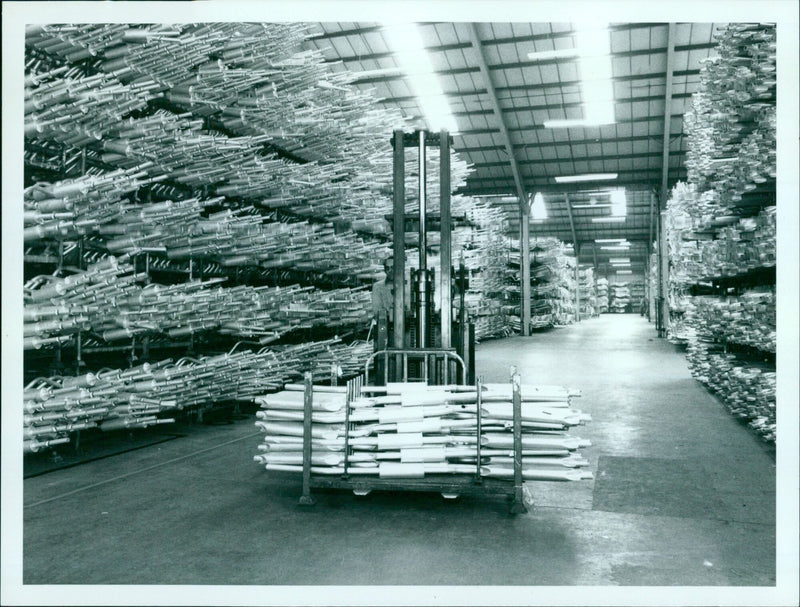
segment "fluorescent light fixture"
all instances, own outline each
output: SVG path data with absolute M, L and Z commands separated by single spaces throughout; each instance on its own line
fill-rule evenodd
M 618 175 L 617 173 L 595 173 L 591 174 L 585 174 L 566 176 L 560 176 L 554 177 L 556 183 L 570 183 L 588 181 L 596 181 L 617 179 Z
M 616 251 L 628 251 L 630 247 L 629 246 L 621 245 L 614 245 L 612 246 L 604 246 L 600 247 L 601 250 Z
M 592 209 L 609 208 L 613 205 L 609 204 L 582 204 L 574 205 L 576 204 L 571 205 L 573 209 Z
M 530 224 L 542 224 L 546 221 L 543 219 L 531 219 L 530 222 Z
M 452 133 L 457 132 L 458 128 L 430 58 L 425 48 L 420 31 L 415 23 L 401 23 L 384 24 L 383 32 L 391 49 L 406 75 L 413 92 L 425 116 L 428 128 L 432 130 L 446 129 Z
M 578 48 L 568 48 L 566 49 L 559 49 L 543 51 L 531 52 L 527 54 L 528 59 L 533 61 L 554 59 L 559 58 L 565 58 L 578 57 L 580 53 Z
M 616 274 L 632 274 L 632 271 L 630 270 L 616 270 Z
M 598 122 L 587 119 L 555 119 L 551 120 L 546 120 L 543 124 L 544 128 L 575 128 L 579 127 L 583 128 L 600 126 L 609 123 L 603 122 Z
M 630 258 L 610 258 L 609 261 L 611 263 L 630 263 Z
M 597 243 L 627 243 L 627 240 L 624 238 L 620 238 L 618 239 L 595 239 L 594 242 Z
M 626 194 L 624 188 L 615 189 L 611 194 L 611 212 L 612 216 L 620 216 L 624 217 L 626 215 L 627 207 L 626 202 L 627 204 Z
M 607 216 L 603 217 L 594 217 L 590 220 L 594 223 L 614 223 L 623 222 L 627 219 L 625 216 Z
M 545 128 L 589 127 L 615 123 L 610 40 L 610 35 L 607 23 L 594 23 L 577 29 L 575 35 L 581 75 L 581 90 L 584 102 L 583 112 L 584 118 L 579 120 L 551 120 L 543 122 Z
M 533 219 L 545 220 L 548 217 L 543 195 L 538 191 L 533 198 L 533 201 L 531 207 L 531 215 Z

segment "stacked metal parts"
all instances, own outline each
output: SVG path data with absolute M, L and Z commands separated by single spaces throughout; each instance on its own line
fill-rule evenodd
M 429 386 L 419 383 L 401 383 L 366 389 L 363 393 L 350 395 L 346 388 L 313 387 L 311 431 L 311 473 L 321 475 L 347 475 L 386 478 L 420 478 L 441 475 L 474 475 L 479 468 L 481 476 L 493 478 L 513 478 L 512 388 L 510 384 L 479 384 L 480 400 L 475 386 Z M 592 478 L 588 462 L 578 451 L 590 445 L 589 441 L 568 435 L 567 430 L 590 420 L 590 416 L 571 408 L 571 400 L 577 393 L 558 386 L 522 386 L 522 473 L 525 480 L 573 481 Z M 256 399 L 262 404 L 256 424 L 266 435 L 253 459 L 268 471 L 303 472 L 304 394 L 302 385 L 289 385 L 287 390 Z M 481 414 L 479 431 L 478 410 Z
M 552 237 L 537 237 L 530 240 L 531 312 L 531 329 L 540 329 L 569 324 L 576 320 L 577 307 L 576 296 L 576 262 L 572 246 Z M 508 290 L 512 303 L 520 301 L 519 287 L 520 281 L 518 269 L 510 277 Z M 510 260 L 512 268 L 520 268 L 519 242 L 512 243 Z M 519 314 L 520 304 L 516 303 L 515 313 Z
M 597 299 L 598 313 L 609 313 L 609 284 L 607 278 L 599 277 L 597 280 Z
M 475 326 L 475 340 L 479 341 L 495 337 L 505 337 L 515 332 L 512 326 L 512 317 L 504 312 L 505 294 L 505 277 L 508 267 L 508 242 L 505 236 L 507 220 L 502 211 L 483 200 L 475 199 L 473 203 L 474 208 L 467 211 L 467 215 L 471 222 L 480 226 L 480 230 L 474 230 L 471 238 L 454 257 L 463 260 L 468 276 L 465 304 L 467 317 Z M 460 303 L 456 297 L 453 304 L 457 310 Z
M 744 419 L 768 441 L 775 441 L 775 279 L 776 250 L 775 163 L 775 26 L 766 24 L 732 24 L 717 33 L 717 56 L 708 60 L 701 70 L 700 90 L 694 95 L 692 111 L 685 116 L 689 143 L 687 157 L 689 184 L 676 184 L 667 206 L 666 221 L 669 264 L 670 331 L 688 340 L 687 356 L 694 375 L 718 394 L 734 414 Z
M 643 280 L 634 280 L 629 283 L 631 306 L 629 311 L 633 312 L 640 313 L 643 307 L 646 289 L 645 288 L 645 284 Z
M 586 318 L 593 317 L 599 315 L 598 308 L 594 272 L 593 268 L 581 268 L 579 271 L 579 282 L 578 286 L 580 301 L 580 318 Z
M 293 331 L 318 327 L 345 327 L 369 324 L 372 315 L 370 294 L 367 288 L 327 290 L 291 285 L 284 287 L 253 287 L 245 285 L 228 288 L 219 286 L 224 279 L 196 280 L 170 285 L 148 284 L 147 273 L 135 273 L 133 265 L 124 257 L 109 257 L 83 270 L 62 278 L 43 276 L 33 279 L 25 288 L 24 333 L 24 349 L 38 349 L 49 344 L 71 342 L 81 331 L 100 337 L 107 343 L 160 334 L 174 338 L 209 332 L 259 340 L 262 345 L 276 340 Z
M 133 26 L 125 24 L 38 25 L 27 28 L 25 96 L 25 301 L 26 449 L 33 451 L 67 440 L 72 431 L 87 428 L 141 427 L 171 419 L 169 411 L 254 398 L 298 378 L 303 372 L 355 374 L 373 349 L 364 339 L 371 323 L 369 284 L 384 277 L 383 260 L 389 256 L 392 168 L 390 133 L 411 123 L 352 85 L 352 74 L 335 71 L 319 51 L 302 50 L 302 42 L 313 33 L 305 24 L 216 23 Z M 453 153 L 450 164 L 453 189 L 463 185 L 470 168 Z M 439 202 L 436 184 L 429 191 L 432 213 Z M 453 208 L 473 208 L 470 200 L 453 200 Z M 409 170 L 408 190 L 411 197 L 416 183 Z M 485 234 L 489 218 L 475 229 Z
M 610 294 L 611 292 L 609 308 L 612 313 L 624 313 L 630 311 L 632 301 L 630 288 L 628 282 L 622 282 L 620 283 L 615 283 L 610 285 Z
M 507 221 L 502 211 L 482 199 L 463 196 L 451 196 L 451 214 L 454 225 L 451 234 L 451 245 L 453 265 L 457 271 L 462 262 L 466 271 L 467 284 L 463 303 L 468 321 L 474 323 L 476 341 L 509 335 L 511 331 L 509 317 L 503 312 L 504 294 L 504 282 L 508 253 L 508 245 L 505 233 Z M 431 232 L 427 239 L 427 267 L 433 270 L 436 275 L 440 274 L 439 232 Z M 406 248 L 406 270 L 408 274 L 419 267 L 418 248 Z M 458 287 L 452 302 L 454 319 L 458 316 L 462 303 Z M 440 309 L 441 294 L 437 280 L 434 285 L 433 301 L 436 309 Z M 418 234 L 406 233 L 406 244 L 417 245 Z M 459 278 L 456 272 L 452 278 L 454 285 Z M 435 218 L 435 208 L 432 214 Z
M 145 428 L 153 425 L 174 422 L 172 418 L 159 417 L 162 413 L 209 405 L 216 402 L 251 401 L 266 391 L 279 389 L 288 381 L 296 380 L 306 370 L 325 368 L 327 372 L 333 359 L 352 373 L 361 366 L 372 350 L 369 344 L 340 344 L 337 339 L 323 342 L 311 342 L 272 350 L 265 348 L 258 351 L 242 350 L 195 358 L 167 359 L 120 369 L 103 368 L 78 376 L 57 376 L 34 379 L 24 389 L 24 450 L 33 452 L 69 441 L 69 433 L 96 427 L 104 431 L 122 429 Z

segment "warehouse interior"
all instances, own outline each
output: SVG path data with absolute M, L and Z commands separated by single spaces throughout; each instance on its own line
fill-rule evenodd
M 797 391 L 784 344 L 797 336 L 796 308 L 778 305 L 787 266 L 777 264 L 781 220 L 796 217 L 797 191 L 785 196 L 778 170 L 779 23 L 759 20 L 504 21 L 259 19 L 95 22 L 35 20 L 21 26 L 24 53 L 18 210 L 22 234 L 14 257 L 21 269 L 14 429 L 20 464 L 21 555 L 13 570 L 24 586 L 487 586 L 692 588 L 698 601 L 791 601 L 797 582 L 783 565 L 796 551 L 796 515 L 783 522 L 780 450 L 796 441 Z M 326 594 L 309 602 L 337 603 Z M 488 605 L 502 598 L 477 594 Z

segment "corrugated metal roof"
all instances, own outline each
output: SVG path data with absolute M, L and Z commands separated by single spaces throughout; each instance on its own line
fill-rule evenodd
M 548 221 L 531 226 L 532 233 L 553 235 L 567 241 L 573 240 L 568 214 L 566 191 L 572 204 L 587 204 L 593 195 L 580 193 L 580 189 L 623 187 L 627 190 L 627 216 L 624 224 L 592 223 L 591 218 L 609 209 L 572 209 L 575 232 L 582 261 L 593 261 L 594 238 L 626 237 L 635 244 L 629 255 L 633 263 L 645 263 L 648 241 L 654 231 L 651 223 L 653 198 L 660 187 L 664 164 L 663 151 L 669 25 L 664 23 L 615 23 L 610 28 L 615 124 L 589 128 L 544 129 L 545 120 L 583 117 L 580 67 L 575 57 L 535 61 L 528 59 L 529 52 L 574 48 L 576 31 L 571 23 L 475 23 L 480 49 L 471 44 L 469 23 L 430 23 L 421 25 L 422 35 L 459 128 L 452 147 L 476 169 L 460 193 L 477 195 L 516 194 L 511 164 L 516 161 L 527 192 L 543 191 L 549 211 Z M 685 177 L 683 162 L 686 146 L 682 118 L 698 85 L 700 61 L 713 53 L 713 32 L 722 24 L 704 23 L 679 23 L 673 28 L 673 73 L 669 125 L 668 186 Z M 332 61 L 341 61 L 345 69 L 357 72 L 397 66 L 377 23 L 325 23 L 320 25 L 321 34 L 308 43 L 315 48 L 327 48 L 326 57 Z M 420 117 L 421 111 L 402 72 L 371 75 L 358 81 L 360 87 L 373 88 L 386 104 L 398 107 L 407 115 Z M 615 181 L 565 185 L 555 184 L 554 176 L 598 172 L 619 173 Z M 509 213 L 512 231 L 519 227 L 516 203 L 496 203 Z M 513 150 L 513 159 L 506 151 L 500 125 L 506 126 Z M 486 82 L 479 67 L 480 56 L 487 65 L 491 82 Z M 502 115 L 496 116 L 490 97 L 495 95 Z

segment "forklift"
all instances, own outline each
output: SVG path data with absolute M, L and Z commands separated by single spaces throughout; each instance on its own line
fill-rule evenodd
M 435 385 L 443 385 L 453 383 L 471 385 L 475 382 L 475 325 L 469 322 L 464 296 L 469 286 L 463 259 L 457 270 L 452 266 L 450 193 L 451 189 L 450 160 L 451 135 L 445 130 L 435 133 L 419 129 L 409 134 L 395 129 L 391 141 L 393 148 L 393 214 L 388 218 L 392 224 L 393 258 L 392 276 L 393 294 L 393 314 L 379 313 L 376 322 L 374 352 L 367 365 L 367 382 L 370 365 L 374 361 L 374 385 L 385 385 L 390 382 L 417 381 Z M 431 218 L 427 210 L 427 147 L 439 147 L 440 215 Z M 406 148 L 417 147 L 419 164 L 418 213 L 406 215 L 405 174 Z M 437 282 L 434 270 L 428 268 L 427 250 L 428 232 L 440 230 L 440 274 Z M 418 232 L 419 268 L 406 274 L 406 231 Z M 461 304 L 454 320 L 452 304 L 456 294 Z M 433 304 L 437 285 L 441 303 L 438 312 Z M 406 297 L 406 278 L 410 283 L 410 297 Z

